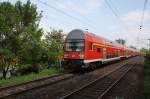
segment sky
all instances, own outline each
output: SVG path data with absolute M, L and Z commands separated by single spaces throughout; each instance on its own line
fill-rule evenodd
M 108 39 L 113 40 L 120 38 L 122 38 L 126 40 L 126 45 L 129 46 L 135 46 L 139 48 L 143 47 L 147 48 L 148 46 L 148 40 L 146 39 L 150 39 L 150 0 L 146 0 L 148 1 L 145 8 L 144 15 L 143 23 L 143 27 L 140 32 L 140 27 L 142 15 L 142 13 L 144 5 L 144 0 L 31 0 L 32 3 L 36 4 L 39 12 L 42 11 L 43 13 L 42 12 L 43 17 L 41 19 L 40 26 L 43 27 L 44 31 L 50 31 L 50 27 L 58 29 L 62 29 L 66 34 L 70 31 L 74 29 L 80 29 L 84 30 L 88 29 L 88 31 Z M 14 3 L 17 1 L 15 0 L 6 0 Z M 26 2 L 26 0 L 22 0 L 20 1 Z M 5 0 L 1 0 L 1 2 L 3 1 L 7 1 Z

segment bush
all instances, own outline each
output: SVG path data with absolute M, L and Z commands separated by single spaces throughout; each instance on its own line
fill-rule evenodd
M 146 55 L 146 59 L 150 60 L 150 52 L 147 52 Z
M 33 72 L 38 73 L 39 73 L 42 68 L 42 65 L 41 64 L 37 64 L 33 66 L 32 67 Z
M 32 72 L 32 68 L 31 64 L 25 64 L 20 66 L 18 72 L 19 70 L 19 74 L 23 75 L 28 74 Z
M 40 71 L 42 66 L 39 64 L 34 65 L 34 66 L 30 64 L 23 64 L 25 65 L 21 65 L 18 70 L 19 74 L 23 75 L 28 74 L 34 72 L 35 73 L 39 73 L 39 71 Z

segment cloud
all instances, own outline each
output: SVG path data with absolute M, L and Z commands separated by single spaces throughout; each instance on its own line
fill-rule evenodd
M 66 6 L 67 10 L 72 11 L 78 13 L 82 15 L 86 15 L 92 12 L 101 6 L 103 0 L 79 0 L 81 1 L 77 0 L 73 1 L 72 0 L 68 0 L 66 4 L 68 5 L 66 5 L 67 7 Z
M 123 20 L 127 22 L 129 22 L 132 23 L 130 22 L 139 23 L 141 21 L 142 13 L 142 11 L 132 11 L 130 12 L 126 15 L 122 17 L 122 21 Z M 144 21 L 150 21 L 150 11 L 145 11 L 144 17 Z
M 121 33 L 120 36 L 123 37 L 127 38 L 128 45 L 131 45 L 138 46 L 138 48 L 143 47 L 147 47 L 147 41 L 144 39 L 148 39 L 150 36 L 150 30 L 149 26 L 150 20 L 150 11 L 146 10 L 144 16 L 143 25 L 143 29 L 142 27 L 141 33 L 139 29 L 139 28 L 141 20 L 142 15 L 142 11 L 136 10 L 135 11 L 131 11 L 129 12 L 125 15 L 120 18 L 126 23 L 129 28 L 129 29 L 126 33 L 124 32 Z
M 145 29 L 140 32 L 139 29 L 138 29 L 134 27 L 135 28 L 130 29 L 128 32 L 124 32 L 120 33 L 119 37 L 120 36 L 122 38 L 123 38 L 127 40 L 127 45 L 130 46 L 130 45 L 135 46 L 139 48 L 144 47 L 146 48 L 147 47 L 146 43 L 147 45 L 147 41 L 146 38 L 147 40 L 150 36 L 150 28 L 149 27 L 145 27 Z

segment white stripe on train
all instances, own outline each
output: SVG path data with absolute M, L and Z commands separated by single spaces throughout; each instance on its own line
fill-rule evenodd
M 88 60 L 84 60 L 85 65 L 86 64 L 92 62 L 101 61 L 102 62 L 106 62 L 115 60 L 119 60 L 120 58 L 125 56 L 120 56 L 118 57 L 106 59 L 96 59 Z M 131 57 L 131 55 L 127 56 L 126 55 L 127 59 L 129 57 Z

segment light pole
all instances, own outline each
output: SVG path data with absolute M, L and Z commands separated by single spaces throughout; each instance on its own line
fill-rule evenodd
M 84 29 L 87 31 L 88 33 L 88 29 Z

